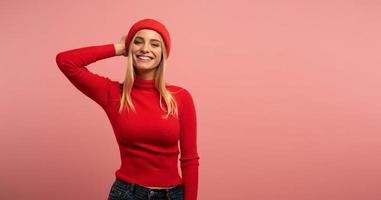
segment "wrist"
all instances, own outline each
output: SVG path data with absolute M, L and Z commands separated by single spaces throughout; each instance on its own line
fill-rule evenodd
M 121 43 L 114 43 L 114 45 L 116 53 L 117 56 L 122 55 L 125 51 L 125 44 Z

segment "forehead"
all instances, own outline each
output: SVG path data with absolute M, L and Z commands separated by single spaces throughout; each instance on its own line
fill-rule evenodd
M 137 32 L 136 32 L 135 36 L 138 37 L 140 37 L 144 39 L 150 40 L 151 39 L 156 39 L 162 41 L 161 35 L 157 32 L 153 30 L 147 29 L 142 29 Z

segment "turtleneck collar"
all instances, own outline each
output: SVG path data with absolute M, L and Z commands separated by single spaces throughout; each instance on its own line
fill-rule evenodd
M 133 86 L 139 88 L 150 89 L 155 88 L 155 81 L 156 80 L 152 79 L 147 80 L 136 78 L 134 80 Z

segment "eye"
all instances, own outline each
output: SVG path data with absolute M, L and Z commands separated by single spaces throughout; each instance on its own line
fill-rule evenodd
M 142 42 L 135 40 L 134 43 L 136 44 L 140 44 Z
M 158 44 L 153 44 L 153 46 L 157 47 L 161 46 Z

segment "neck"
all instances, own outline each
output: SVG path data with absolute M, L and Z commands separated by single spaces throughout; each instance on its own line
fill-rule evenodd
M 155 88 L 155 79 L 141 79 L 137 77 L 135 77 L 133 85 L 134 87 L 141 88 L 150 89 Z

